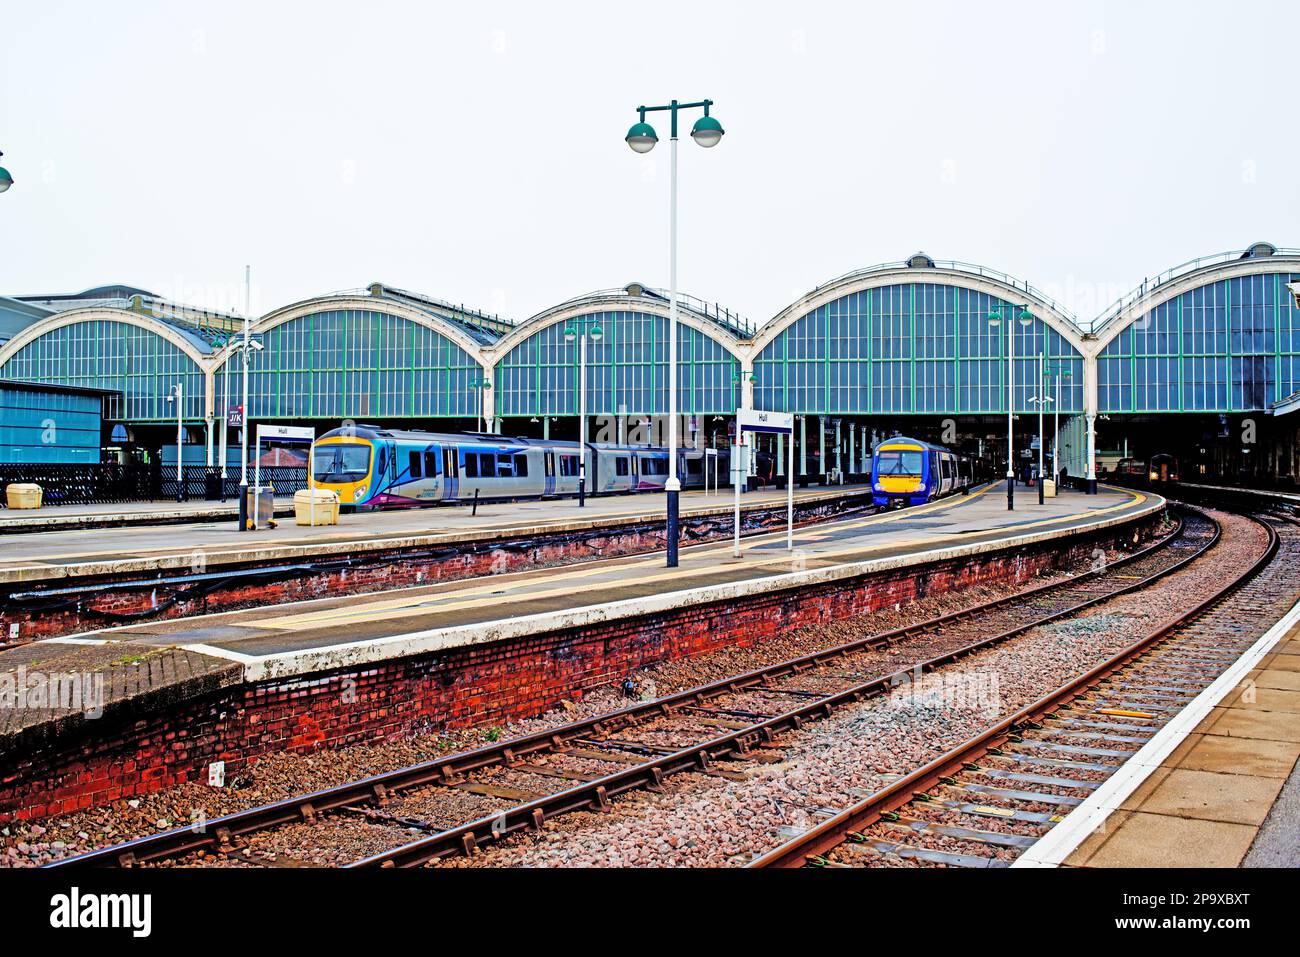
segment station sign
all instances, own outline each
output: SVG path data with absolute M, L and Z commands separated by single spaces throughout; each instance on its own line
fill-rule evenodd
M 227 410 L 227 425 L 230 427 L 242 427 L 244 423 L 243 406 L 235 406 Z
M 774 412 L 746 409 L 738 409 L 737 414 L 737 426 L 744 431 L 783 434 L 793 434 L 794 417 L 792 413 Z
M 285 425 L 259 423 L 257 429 L 258 440 L 304 441 L 310 442 L 314 441 L 315 431 L 312 427 L 297 427 Z

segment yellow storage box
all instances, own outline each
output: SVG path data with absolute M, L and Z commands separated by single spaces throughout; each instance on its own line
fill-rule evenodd
M 12 509 L 39 509 L 42 504 L 42 496 L 43 492 L 40 485 L 28 483 L 10 483 L 6 489 L 6 498 L 8 507 Z
M 320 489 L 298 490 L 294 496 L 295 520 L 297 525 L 303 526 L 316 525 L 338 525 L 339 507 L 339 496 L 335 491 Z

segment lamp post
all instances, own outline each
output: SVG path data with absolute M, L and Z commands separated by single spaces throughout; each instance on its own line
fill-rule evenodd
M 1060 472 L 1058 456 L 1059 452 L 1059 417 L 1061 405 L 1061 378 L 1072 377 L 1072 372 L 1062 364 L 1052 364 L 1047 367 L 1047 374 L 1055 378 L 1055 398 L 1053 406 L 1054 416 L 1054 432 L 1052 460 L 1053 464 L 1053 481 L 1059 480 Z
M 564 334 L 566 342 L 578 342 L 579 384 L 579 467 L 578 500 L 579 507 L 585 507 L 586 449 L 587 441 L 586 362 L 588 341 L 600 341 L 603 335 L 598 319 L 575 318 L 565 327 Z
M 183 477 L 183 383 L 179 382 L 169 390 L 166 401 L 170 404 L 175 403 L 177 418 L 177 470 L 176 474 L 177 484 L 176 499 L 178 503 L 183 501 L 184 482 Z
M 251 339 L 251 319 L 246 313 L 243 333 L 239 341 L 238 350 L 242 357 L 242 384 L 241 429 L 241 472 L 239 506 L 240 531 L 248 530 L 248 458 L 249 402 L 249 369 L 251 361 L 251 351 L 261 351 L 262 344 Z
M 1038 357 L 1039 373 L 1036 394 L 1027 401 L 1038 406 L 1039 422 L 1038 431 L 1039 453 L 1038 494 L 1038 504 L 1043 505 L 1045 496 L 1044 475 L 1045 436 L 1044 431 L 1044 410 L 1046 405 L 1054 401 L 1051 396 L 1045 395 L 1044 390 L 1045 369 L 1044 362 L 1044 353 L 1040 351 Z
M 668 376 L 669 408 L 669 473 L 665 487 L 667 499 L 667 567 L 676 567 L 678 563 L 679 507 L 680 485 L 677 464 L 677 186 L 678 113 L 684 110 L 703 109 L 703 115 L 693 125 L 691 136 L 701 147 L 710 148 L 716 146 L 724 134 L 721 124 L 710 115 L 711 99 L 684 104 L 674 100 L 665 106 L 638 107 L 639 121 L 630 128 L 625 140 L 635 152 L 644 154 L 653 149 L 658 140 L 655 130 L 646 121 L 647 112 L 669 111 L 671 116 L 670 207 L 670 296 Z
M 484 413 L 485 399 L 486 392 L 491 389 L 491 385 L 481 375 L 470 382 L 469 387 L 476 392 L 476 423 L 481 433 L 487 433 L 486 418 Z
M 1008 405 L 1007 416 L 1008 426 L 1007 493 L 1007 509 L 1012 510 L 1014 506 L 1014 486 L 1015 482 L 1014 461 L 1014 383 L 1015 333 L 1013 324 L 1008 323 Z M 1027 328 L 1032 322 L 1033 318 L 1026 304 L 1022 303 L 1010 307 L 1020 310 L 1018 319 L 1021 325 Z M 1001 325 L 1003 317 L 1001 309 L 995 309 L 988 314 L 987 318 L 990 326 L 996 328 Z

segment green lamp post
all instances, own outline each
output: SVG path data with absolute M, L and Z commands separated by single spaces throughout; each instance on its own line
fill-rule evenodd
M 1015 334 L 1014 325 L 1009 323 L 1008 338 L 1008 408 L 1007 412 L 1008 428 L 1007 470 L 1006 474 L 1007 488 L 1007 509 L 1013 511 L 1015 478 L 1014 463 L 1014 380 Z M 1010 307 L 1020 311 L 1018 318 L 1022 327 L 1028 327 L 1034 318 L 1028 310 L 1028 304 L 1022 303 Z M 1003 317 L 1001 309 L 995 309 L 988 314 L 987 319 L 990 326 L 996 328 L 1001 326 Z
M 693 125 L 690 136 L 703 148 L 716 147 L 725 132 L 719 121 L 709 113 L 714 101 L 708 100 L 684 103 L 674 100 L 669 105 L 637 107 L 639 119 L 628 131 L 625 140 L 633 151 L 643 155 L 652 150 L 658 141 L 657 133 L 645 119 L 648 112 L 669 112 L 671 117 L 670 204 L 670 300 L 668 374 L 669 412 L 669 472 L 665 487 L 667 500 L 667 567 L 678 566 L 679 502 L 681 485 L 678 473 L 677 341 L 677 154 L 679 113 L 686 110 L 702 109 L 703 114 Z
M 598 342 L 604 335 L 597 319 L 591 318 L 576 318 L 569 321 L 563 333 L 566 342 L 578 342 L 579 387 L 579 459 L 578 507 L 585 507 L 586 485 L 587 428 L 587 391 L 586 384 L 587 350 L 589 341 Z

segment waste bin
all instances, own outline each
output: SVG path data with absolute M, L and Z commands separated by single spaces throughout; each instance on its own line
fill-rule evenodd
M 1055 497 L 1057 493 L 1056 488 L 1056 482 L 1051 479 L 1043 479 L 1043 491 L 1044 497 Z
M 339 508 L 339 495 L 332 490 L 316 489 L 305 489 L 295 492 L 294 497 L 295 520 L 297 525 L 334 525 L 338 524 Z
M 43 492 L 41 486 L 31 483 L 10 483 L 6 489 L 6 498 L 8 507 L 12 509 L 39 509 L 42 504 L 42 498 Z
M 204 497 L 206 501 L 216 501 L 222 499 L 222 478 L 219 471 L 211 471 L 204 474 Z
M 247 511 L 249 521 L 260 527 L 272 525 L 274 517 L 274 494 L 273 489 L 265 487 L 260 489 L 250 485 L 247 489 L 248 500 Z

